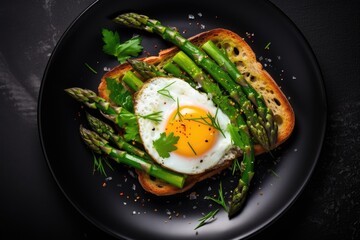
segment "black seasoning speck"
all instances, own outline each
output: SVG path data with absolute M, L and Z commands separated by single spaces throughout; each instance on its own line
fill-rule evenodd
M 206 140 L 204 141 L 207 143 L 210 141 Z
M 155 128 L 153 128 L 152 131 L 155 131 Z

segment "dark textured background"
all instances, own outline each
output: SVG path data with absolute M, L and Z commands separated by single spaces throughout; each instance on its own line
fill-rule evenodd
M 28 238 L 75 239 L 112 239 L 81 216 L 65 198 L 53 179 L 42 153 L 37 127 L 37 99 L 43 73 L 51 53 L 60 37 L 73 20 L 93 1 L 89 0 L 34 0 L 30 1 L 12 0 L 1 0 L 0 5 L 0 146 L 1 153 L 0 162 L 0 239 Z M 254 237 L 256 239 L 360 239 L 360 155 L 359 151 L 360 137 L 359 131 L 360 111 L 360 1 L 350 0 L 300 0 L 296 1 L 272 0 L 297 26 L 307 39 L 317 58 L 323 74 L 328 104 L 328 122 L 323 149 L 314 172 L 304 191 L 290 209 L 283 214 L 276 222 Z

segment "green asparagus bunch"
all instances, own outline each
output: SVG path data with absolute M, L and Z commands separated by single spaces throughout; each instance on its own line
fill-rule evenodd
M 75 87 L 71 88 L 65 89 L 65 93 L 66 92 L 77 101 L 81 102 L 90 108 L 100 110 L 103 115 L 110 120 L 125 130 L 128 136 L 128 140 L 133 140 L 141 143 L 141 140 L 139 136 L 138 128 L 135 114 L 129 111 L 122 107 L 115 106 L 109 102 L 104 99 L 100 97 L 94 92 L 88 89 L 84 89 Z
M 243 204 L 246 197 L 251 179 L 253 175 L 254 157 L 254 153 L 253 144 L 250 137 L 250 133 L 265 149 L 270 150 L 275 145 L 277 138 L 277 126 L 272 114 L 271 110 L 267 108 L 263 98 L 249 85 L 233 63 L 229 59 L 226 55 L 211 42 L 207 43 L 202 46 L 205 52 L 180 35 L 179 33 L 172 29 L 164 26 L 158 21 L 145 16 L 134 13 L 126 13 L 115 18 L 114 21 L 129 27 L 133 27 L 157 34 L 179 47 L 182 51 L 175 55 L 172 60 L 190 76 L 194 82 L 199 83 L 204 91 L 211 94 L 213 100 L 229 117 L 232 123 L 229 128 L 233 141 L 244 151 L 244 158 L 242 164 L 242 176 L 237 187 L 235 188 L 229 210 L 229 217 L 233 216 L 239 211 Z M 165 70 L 179 75 L 181 73 L 173 63 L 167 63 Z M 225 96 L 219 86 L 226 90 L 231 99 Z M 197 65 L 204 69 L 212 78 L 211 80 Z M 246 116 L 246 120 L 242 119 L 242 114 Z M 213 78 L 217 84 L 212 81 Z M 255 113 L 254 105 L 256 109 Z
M 172 172 L 157 165 L 145 159 L 138 156 L 129 154 L 127 151 L 119 150 L 109 145 L 107 141 L 94 132 L 87 129 L 80 125 L 80 133 L 84 141 L 89 148 L 96 153 L 100 154 L 104 154 L 114 160 L 118 163 L 122 163 L 140 170 L 144 171 L 150 175 L 169 183 L 177 187 L 182 188 L 185 182 L 186 177 L 184 175 Z
M 233 81 L 231 77 L 214 61 L 206 55 L 206 53 L 182 36 L 176 31 L 168 27 L 163 26 L 159 21 L 150 18 L 146 16 L 133 13 L 126 13 L 118 16 L 114 19 L 114 21 L 123 25 L 140 29 L 159 34 L 163 38 L 179 47 L 183 51 L 197 64 L 203 68 L 208 73 L 227 91 L 232 99 L 239 104 L 246 117 L 246 122 L 252 134 L 255 138 L 264 148 L 269 150 L 271 148 L 266 130 L 264 129 L 263 125 L 256 112 L 254 111 L 253 106 L 244 93 L 240 85 Z
M 122 149 L 131 154 L 134 154 L 147 160 L 151 160 L 151 157 L 144 151 L 127 142 L 126 141 L 123 137 L 116 133 L 114 129 L 111 126 L 97 118 L 93 116 L 88 113 L 86 113 L 87 121 L 88 119 L 89 124 L 94 131 L 102 137 L 107 140 L 109 140 L 116 144 L 119 149 Z
M 124 138 L 117 134 L 113 128 L 99 119 L 87 113 L 86 116 L 90 126 L 95 132 L 89 130 L 80 125 L 80 133 L 87 146 L 94 152 L 98 154 L 103 154 L 113 159 L 118 163 L 123 163 L 127 165 L 146 172 L 150 175 L 169 183 L 177 187 L 182 188 L 185 182 L 186 176 L 182 174 L 176 173 L 163 168 L 151 161 L 151 157 L 147 153 L 127 142 Z M 123 108 L 114 106 L 104 99 L 98 96 L 92 90 L 77 88 L 70 88 L 65 90 L 71 96 L 80 102 L 91 108 L 100 110 L 102 114 L 122 128 L 124 128 L 123 122 L 125 116 L 127 122 L 133 122 L 130 124 L 137 124 L 135 114 L 130 112 Z M 120 150 L 113 147 L 106 141 L 109 140 L 115 144 Z M 137 77 L 134 81 L 140 81 Z

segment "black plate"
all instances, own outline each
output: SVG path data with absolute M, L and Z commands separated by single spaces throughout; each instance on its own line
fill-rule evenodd
M 324 89 L 320 70 L 313 53 L 305 39 L 292 22 L 280 11 L 267 1 L 236 1 L 226 0 L 214 3 L 188 0 L 165 2 L 158 0 L 144 1 L 97 1 L 76 19 L 60 40 L 49 61 L 41 88 L 39 104 L 39 127 L 43 149 L 52 173 L 61 189 L 74 206 L 88 219 L 97 226 L 112 235 L 120 238 L 143 239 L 177 239 L 224 239 L 241 238 L 252 235 L 273 221 L 291 205 L 304 187 L 315 166 L 322 144 L 326 120 L 326 105 Z M 193 230 L 202 214 L 218 207 L 209 200 L 204 200 L 204 196 L 216 194 L 221 178 L 227 197 L 236 183 L 231 174 L 227 173 L 200 183 L 187 193 L 168 197 L 157 197 L 143 191 L 136 179 L 128 168 L 117 165 L 113 171 L 107 171 L 112 180 L 105 180 L 104 176 L 92 172 L 92 155 L 82 142 L 78 131 L 80 123 L 85 123 L 83 108 L 62 90 L 71 87 L 81 87 L 96 90 L 105 67 L 112 67 L 117 64 L 115 60 L 102 52 L 101 28 L 107 28 L 118 31 L 123 42 L 134 34 L 142 35 L 145 50 L 155 55 L 161 49 L 170 46 L 157 36 L 115 25 L 110 19 L 118 13 L 130 11 L 139 12 L 161 20 L 164 25 L 174 26 L 187 37 L 203 31 L 218 27 L 230 29 L 243 36 L 256 53 L 258 58 L 280 86 L 290 101 L 296 114 L 296 126 L 290 139 L 271 155 L 267 154 L 257 157 L 256 172 L 246 205 L 241 214 L 229 221 L 224 211 L 219 212 L 217 220 L 195 231 Z M 96 69 L 98 73 L 94 74 L 85 66 L 85 62 Z M 189 14 L 194 15 L 195 19 L 188 19 Z M 270 42 L 269 49 L 264 48 Z

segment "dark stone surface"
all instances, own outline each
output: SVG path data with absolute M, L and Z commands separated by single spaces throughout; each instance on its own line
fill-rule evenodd
M 43 73 L 50 55 L 60 37 L 73 20 L 90 4 L 93 0 L 69 0 L 65 1 L 47 0 L 25 1 L 14 0 L 0 2 L 0 26 L 2 30 L 0 40 L 0 143 L 1 152 L 0 173 L 1 196 L 0 201 L 0 239 L 11 239 L 28 237 L 59 239 L 113 239 L 81 216 L 71 205 L 59 190 L 48 169 L 42 153 L 37 127 L 37 99 Z M 258 239 L 360 239 L 360 155 L 359 151 L 360 93 L 360 2 L 349 0 L 342 1 L 336 0 L 294 1 L 272 0 L 297 26 L 309 42 L 317 58 L 323 74 L 328 104 L 328 121 L 324 144 L 319 161 L 311 178 L 303 192 L 291 208 L 287 211 L 275 222 L 253 238 Z

